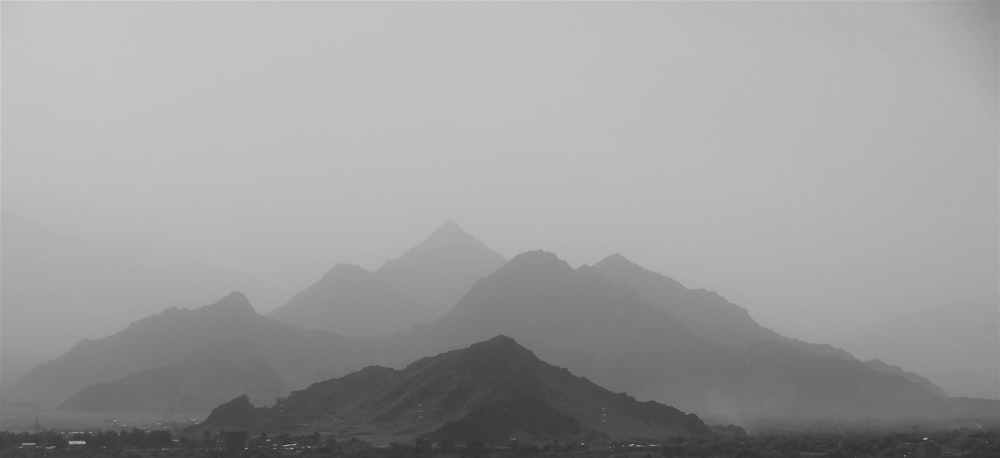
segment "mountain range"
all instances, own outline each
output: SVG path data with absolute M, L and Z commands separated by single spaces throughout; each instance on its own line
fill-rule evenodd
M 32 370 L 10 389 L 12 398 L 26 400 L 44 400 L 57 403 L 63 409 L 93 411 L 148 411 L 152 408 L 184 408 L 195 412 L 206 411 L 220 402 L 245 393 L 253 394 L 260 401 L 273 399 L 295 387 L 303 386 L 318 379 L 356 369 L 363 364 L 353 362 L 352 339 L 325 331 L 304 330 L 257 314 L 243 294 L 233 292 L 214 304 L 194 309 L 171 308 L 133 323 L 120 332 L 102 339 L 82 341 L 65 354 Z
M 263 403 L 322 379 L 342 376 L 371 365 L 401 368 L 418 358 L 466 347 L 499 335 L 509 336 L 545 360 L 615 391 L 627 392 L 639 399 L 655 400 L 718 422 L 747 425 L 778 419 L 785 421 L 853 421 L 872 417 L 890 420 L 990 415 L 1000 407 L 995 400 L 953 400 L 927 379 L 882 361 L 860 361 L 842 349 L 786 338 L 756 323 L 746 310 L 709 291 L 688 289 L 674 280 L 638 266 L 621 255 L 612 255 L 593 266 L 574 268 L 551 252 L 525 252 L 498 266 L 503 259 L 452 223 L 447 223 L 416 248 L 372 273 L 351 265 L 336 265 L 319 281 L 267 317 L 256 313 L 243 294 L 233 293 L 217 303 L 192 310 L 171 309 L 136 322 L 113 336 L 78 344 L 66 354 L 31 371 L 13 388 L 22 399 L 50 399 L 66 409 L 147 411 L 152 406 L 176 406 L 205 411 L 223 401 L 248 393 L 248 402 Z M 447 311 L 433 319 L 438 301 L 455 300 Z M 407 303 L 419 310 L 406 314 Z M 112 401 L 112 393 L 127 393 Z M 233 382 L 252 377 L 253 383 Z M 425 282 L 425 288 L 406 287 Z
M 447 221 L 436 229 L 425 240 L 396 259 L 388 261 L 373 273 L 355 265 L 343 264 L 336 265 L 318 281 L 269 314 L 280 321 L 309 329 L 323 329 L 351 336 L 377 337 L 400 331 L 416 323 L 431 321 L 446 312 L 468 289 L 476 280 L 491 273 L 505 263 L 506 259 L 464 231 L 454 221 Z
M 279 401 L 273 407 L 253 408 L 248 397 L 239 397 L 217 408 L 192 431 L 205 430 L 293 431 L 322 430 L 341 436 L 351 435 L 398 440 L 426 437 L 436 441 L 503 443 L 511 438 L 534 443 L 557 441 L 606 443 L 610 441 L 640 438 L 659 440 L 676 436 L 708 435 L 712 431 L 698 417 L 655 402 L 640 402 L 625 394 L 616 394 L 568 371 L 546 363 L 508 336 L 498 336 L 462 349 L 420 359 L 399 370 L 378 366 L 372 366 L 339 378 L 318 382 Z
M 610 389 L 624 391 L 644 399 L 653 399 L 721 421 L 747 421 L 758 418 L 794 418 L 805 420 L 836 418 L 849 421 L 877 411 L 880 416 L 899 418 L 937 414 L 943 401 L 940 390 L 908 379 L 904 372 L 882 367 L 880 371 L 838 349 L 783 338 L 755 324 L 743 310 L 710 293 L 678 290 L 678 299 L 646 293 L 656 306 L 642 300 L 642 294 L 626 283 L 613 281 L 600 272 L 615 263 L 625 263 L 619 255 L 590 267 L 573 268 L 553 254 L 537 250 L 516 256 L 494 274 L 478 281 L 450 312 L 428 326 L 397 336 L 396 348 L 423 354 L 459 347 L 499 333 L 509 335 L 539 354 L 542 359 L 568 368 Z M 717 325 L 732 330 L 735 337 L 715 338 L 698 326 L 697 315 L 686 322 L 674 314 L 676 302 L 683 300 L 689 294 L 713 307 Z

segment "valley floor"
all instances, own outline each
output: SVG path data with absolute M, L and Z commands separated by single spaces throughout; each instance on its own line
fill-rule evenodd
M 600 447 L 583 444 L 502 445 L 492 446 L 480 443 L 458 444 L 408 444 L 394 443 L 388 446 L 373 446 L 355 439 L 338 441 L 321 435 L 264 437 L 251 438 L 236 452 L 227 452 L 224 444 L 216 438 L 174 440 L 159 444 L 148 443 L 144 446 L 131 446 L 128 437 L 139 437 L 133 432 L 130 436 L 122 435 L 116 446 L 99 445 L 100 441 L 93 440 L 87 445 L 68 445 L 68 440 L 59 441 L 54 433 L 18 433 L 0 432 L 0 457 L 64 456 L 69 457 L 123 457 L 146 458 L 175 457 L 275 457 L 298 456 L 329 457 L 447 457 L 451 458 L 562 457 L 643 458 L 650 457 L 774 457 L 778 458 L 831 457 L 966 457 L 1000 458 L 1000 430 L 962 430 L 873 434 L 776 434 L 748 437 L 680 438 L 656 444 L 618 443 Z M 149 434 L 147 440 L 156 440 L 164 435 L 162 431 L 159 435 Z M 106 441 L 108 433 L 97 433 Z

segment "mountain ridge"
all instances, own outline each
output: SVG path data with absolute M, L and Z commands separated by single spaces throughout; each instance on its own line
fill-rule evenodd
M 453 306 L 476 280 L 493 272 L 507 262 L 504 257 L 464 230 L 453 221 L 448 219 L 421 242 L 398 257 L 386 262 L 374 272 L 410 300 L 419 312 L 422 321 L 429 321 L 442 315 Z
M 352 339 L 324 331 L 303 330 L 257 314 L 242 293 L 232 293 L 211 304 L 191 309 L 168 308 L 159 313 L 136 321 L 117 333 L 100 339 L 81 341 L 66 353 L 33 369 L 11 388 L 17 398 L 32 400 L 44 399 L 55 407 L 74 397 L 74 409 L 101 410 L 100 405 L 76 396 L 83 392 L 103 393 L 95 386 L 105 384 L 142 391 L 141 384 L 137 387 L 123 380 L 136 374 L 164 373 L 165 367 L 177 369 L 199 353 L 225 342 L 243 342 L 256 348 L 252 357 L 260 356 L 280 377 L 283 389 L 305 385 L 319 377 L 342 373 L 360 366 L 357 345 Z M 201 364 L 196 373 L 207 373 L 215 369 L 209 364 Z M 161 393 L 177 387 L 161 387 L 149 390 Z M 175 384 L 184 384 L 184 378 L 173 377 Z M 140 402 L 149 402 L 142 397 L 136 397 Z
M 505 441 L 514 435 L 523 440 L 536 441 L 597 439 L 606 441 L 631 437 L 667 437 L 710 434 L 711 430 L 696 416 L 658 403 L 641 403 L 626 395 L 613 393 L 567 371 L 548 364 L 510 337 L 501 335 L 466 347 L 417 360 L 398 370 L 375 366 L 338 378 L 326 380 L 294 392 L 274 407 L 247 410 L 248 399 L 238 398 L 212 412 L 205 422 L 192 430 L 225 428 L 241 424 L 249 430 L 295 430 L 282 421 L 282 415 L 317 423 L 317 427 L 387 436 L 395 440 L 427 437 L 439 441 Z M 385 425 L 391 426 L 392 433 L 386 433 Z
M 419 322 L 420 316 L 413 303 L 378 275 L 353 264 L 339 263 L 330 269 L 316 282 L 294 296 L 288 302 L 266 315 L 285 323 L 309 329 L 325 330 L 352 337 L 375 337 L 398 332 Z

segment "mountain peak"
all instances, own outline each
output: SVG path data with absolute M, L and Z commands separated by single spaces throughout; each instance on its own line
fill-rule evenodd
M 600 266 L 613 268 L 644 269 L 640 266 L 619 253 L 613 253 L 600 261 L 594 266 L 596 267 Z
M 503 348 L 526 350 L 527 352 L 527 349 L 521 345 L 513 338 L 503 334 L 499 334 L 499 335 L 471 346 L 470 348 L 482 347 Z
M 572 267 L 565 260 L 561 259 L 554 253 L 541 250 L 532 250 L 517 255 L 510 260 L 503 268 L 510 269 L 516 268 L 521 269 L 539 270 L 543 269 L 547 271 L 553 270 L 564 271 L 573 271 Z
M 215 310 L 231 312 L 245 312 L 256 313 L 253 307 L 250 303 L 246 295 L 238 291 L 233 291 L 217 302 L 207 306 L 203 307 L 203 309 L 210 310 Z
M 335 277 L 339 275 L 362 272 L 367 272 L 365 269 L 355 264 L 347 263 L 338 263 L 328 270 L 324 277 L 324 278 L 328 278 Z
M 460 354 L 484 364 L 490 363 L 509 368 L 511 364 L 527 364 L 529 368 L 535 361 L 539 361 L 536 355 L 530 350 L 523 346 L 514 339 L 508 336 L 501 334 L 487 340 L 476 343 L 457 352 Z
M 398 258 L 386 262 L 375 273 L 412 302 L 424 320 L 435 318 L 446 312 L 462 297 L 477 280 L 494 272 L 506 262 L 505 258 L 462 229 L 454 221 L 448 220 L 440 226 L 421 243 L 411 248 Z
M 474 241 L 480 243 L 477 239 L 460 227 L 454 220 L 448 219 L 436 228 L 423 243 L 446 243 L 451 244 L 460 241 Z

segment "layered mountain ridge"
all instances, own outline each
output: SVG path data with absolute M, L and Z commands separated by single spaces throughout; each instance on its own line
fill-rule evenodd
M 363 337 L 378 337 L 401 331 L 417 323 L 431 321 L 446 312 L 476 280 L 491 273 L 506 262 L 503 257 L 463 230 L 454 221 L 447 221 L 436 229 L 423 241 L 398 258 L 389 261 L 372 273 L 356 265 L 337 264 L 318 281 L 269 314 L 280 321 L 309 329 L 323 329 L 345 335 Z
M 533 349 L 544 359 L 569 369 L 613 390 L 625 391 L 644 399 L 654 399 L 687 410 L 735 422 L 764 417 L 816 420 L 833 416 L 848 421 L 862 416 L 873 409 L 892 419 L 934 415 L 940 408 L 940 395 L 887 368 L 876 371 L 842 351 L 785 338 L 757 325 L 745 312 L 716 295 L 677 289 L 676 296 L 655 295 L 655 283 L 639 284 L 640 288 L 612 280 L 600 271 L 604 266 L 573 268 L 553 254 L 535 250 L 517 256 L 492 275 L 477 282 L 450 312 L 428 327 L 411 333 L 397 346 L 424 354 L 465 345 L 498 333 L 509 335 Z M 705 318 L 676 305 L 691 295 L 717 308 Z M 735 337 L 716 338 L 707 322 L 729 329 Z
M 392 266 L 398 272 L 427 270 L 431 284 L 466 285 L 447 312 L 419 327 L 405 308 L 418 306 L 388 276 L 346 264 L 338 265 L 270 317 L 257 315 L 243 294 L 235 293 L 212 305 L 192 310 L 171 309 L 136 322 L 118 334 L 99 340 L 82 342 L 64 356 L 34 369 L 18 386 L 21 392 L 54 400 L 69 410 L 144 410 L 171 402 L 187 402 L 205 409 L 245 393 L 249 401 L 261 402 L 313 383 L 375 364 L 385 366 L 364 372 L 392 371 L 424 356 L 466 347 L 498 335 L 508 335 L 545 360 L 611 389 L 626 392 L 640 399 L 655 400 L 722 422 L 749 424 L 761 419 L 854 421 L 871 416 L 893 420 L 977 415 L 995 406 L 977 401 L 955 403 L 927 379 L 881 361 L 859 361 L 841 349 L 786 338 L 756 323 L 746 310 L 709 291 L 688 289 L 673 279 L 645 269 L 617 253 L 593 265 L 574 268 L 554 254 L 540 250 L 525 252 L 494 268 L 497 258 L 480 242 L 448 222 Z M 280 315 L 294 312 L 317 331 L 277 322 Z M 247 361 L 244 375 L 224 364 L 204 364 L 213 358 Z M 347 337 L 328 331 L 336 325 L 360 335 L 382 335 L 378 337 Z M 449 265 L 445 272 L 464 271 L 463 277 L 434 276 L 441 262 Z M 456 245 L 480 254 L 454 257 Z M 241 376 L 261 380 L 256 385 L 233 382 Z M 230 380 L 218 383 L 190 384 L 190 380 Z M 129 394 L 112 403 L 108 393 Z
M 244 393 L 271 398 L 320 378 L 342 373 L 361 366 L 352 340 L 329 332 L 304 330 L 258 315 L 242 293 L 234 292 L 215 303 L 195 309 L 171 308 L 133 323 L 120 332 L 102 339 L 82 341 L 61 357 L 43 364 L 27 374 L 12 389 L 14 395 L 26 399 L 43 399 L 71 410 L 108 411 L 147 411 L 151 408 L 164 408 L 173 401 L 195 411 L 206 410 L 222 400 Z M 254 379 L 243 382 L 244 376 Z
M 375 272 L 410 300 L 427 321 L 436 318 L 449 310 L 467 291 L 476 280 L 492 273 L 507 262 L 505 258 L 465 231 L 450 219 L 444 223 L 422 242 L 395 259 L 388 261 Z
M 356 337 L 385 335 L 400 331 L 418 322 L 422 318 L 412 302 L 381 277 L 358 266 L 349 264 L 338 264 L 332 268 L 318 281 L 305 290 L 297 294 L 287 303 L 267 315 L 280 321 L 309 329 L 319 329 Z

